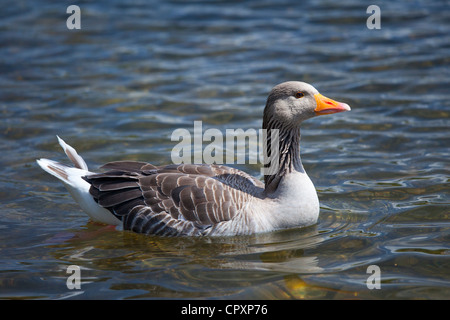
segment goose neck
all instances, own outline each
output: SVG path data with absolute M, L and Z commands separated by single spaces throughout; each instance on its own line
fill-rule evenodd
M 265 147 L 265 154 L 268 160 L 265 166 L 265 171 L 264 179 L 266 192 L 275 192 L 281 180 L 288 175 L 292 173 L 305 173 L 301 160 L 300 153 L 300 127 L 298 126 L 289 127 L 283 126 L 274 121 L 268 122 L 263 124 L 263 129 L 266 129 L 267 137 Z

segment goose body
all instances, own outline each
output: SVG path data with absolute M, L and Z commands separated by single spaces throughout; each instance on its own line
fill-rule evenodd
M 327 98 L 319 94 L 315 88 L 303 82 L 285 82 L 273 88 L 270 94 L 264 111 L 263 128 L 269 131 L 275 129 L 279 130 L 279 139 L 275 149 L 267 140 L 266 149 L 268 155 L 276 154 L 278 162 L 276 170 L 265 175 L 263 182 L 240 170 L 222 165 L 188 164 L 157 166 L 144 162 L 128 161 L 110 162 L 101 167 L 106 172 L 96 173 L 89 171 L 85 162 L 74 149 L 58 137 L 59 143 L 74 165 L 70 167 L 48 159 L 37 160 L 41 168 L 61 180 L 75 200 L 91 219 L 107 224 L 120 226 L 124 229 L 140 233 L 168 236 L 225 236 L 266 232 L 286 228 L 307 226 L 316 223 L 319 215 L 319 202 L 315 187 L 303 168 L 300 157 L 300 125 L 304 120 L 319 115 L 351 110 L 348 105 Z

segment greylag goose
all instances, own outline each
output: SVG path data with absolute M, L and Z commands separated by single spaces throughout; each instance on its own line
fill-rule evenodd
M 303 82 L 290 81 L 275 86 L 269 94 L 264 111 L 263 128 L 267 130 L 266 155 L 276 154 L 278 158 L 277 171 L 265 173 L 263 182 L 237 169 L 222 165 L 188 164 L 157 166 L 144 162 L 126 161 L 111 162 L 102 166 L 104 173 L 94 173 L 89 171 L 85 162 L 74 149 L 58 137 L 59 143 L 75 167 L 70 167 L 48 159 L 40 159 L 36 162 L 46 171 L 61 180 L 74 199 L 92 220 L 121 227 L 139 233 L 167 236 L 228 236 L 267 232 L 285 228 L 309 226 L 316 223 L 319 215 L 319 202 L 315 187 L 303 168 L 300 156 L 300 126 L 303 121 L 316 116 L 341 112 L 351 110 L 347 104 L 335 101 L 323 96 L 312 86 Z M 278 128 L 277 150 L 271 151 L 270 131 Z

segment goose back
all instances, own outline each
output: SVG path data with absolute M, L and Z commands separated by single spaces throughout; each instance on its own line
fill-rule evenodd
M 201 235 L 208 234 L 214 226 L 220 223 L 232 220 L 252 198 L 259 197 L 263 194 L 264 183 L 237 169 L 220 165 L 199 165 L 191 164 L 169 165 L 158 167 L 148 163 L 131 161 L 110 162 L 102 167 L 107 172 L 90 175 L 83 178 L 91 185 L 89 192 L 97 203 L 108 210 L 123 222 L 124 229 L 142 233 L 161 235 Z

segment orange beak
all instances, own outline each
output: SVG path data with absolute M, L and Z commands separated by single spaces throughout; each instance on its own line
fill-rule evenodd
M 317 106 L 315 110 L 316 115 L 322 115 L 336 113 L 340 112 L 349 111 L 351 110 L 350 106 L 347 104 L 335 101 L 324 96 L 318 93 L 314 95 L 315 101 L 316 99 Z

